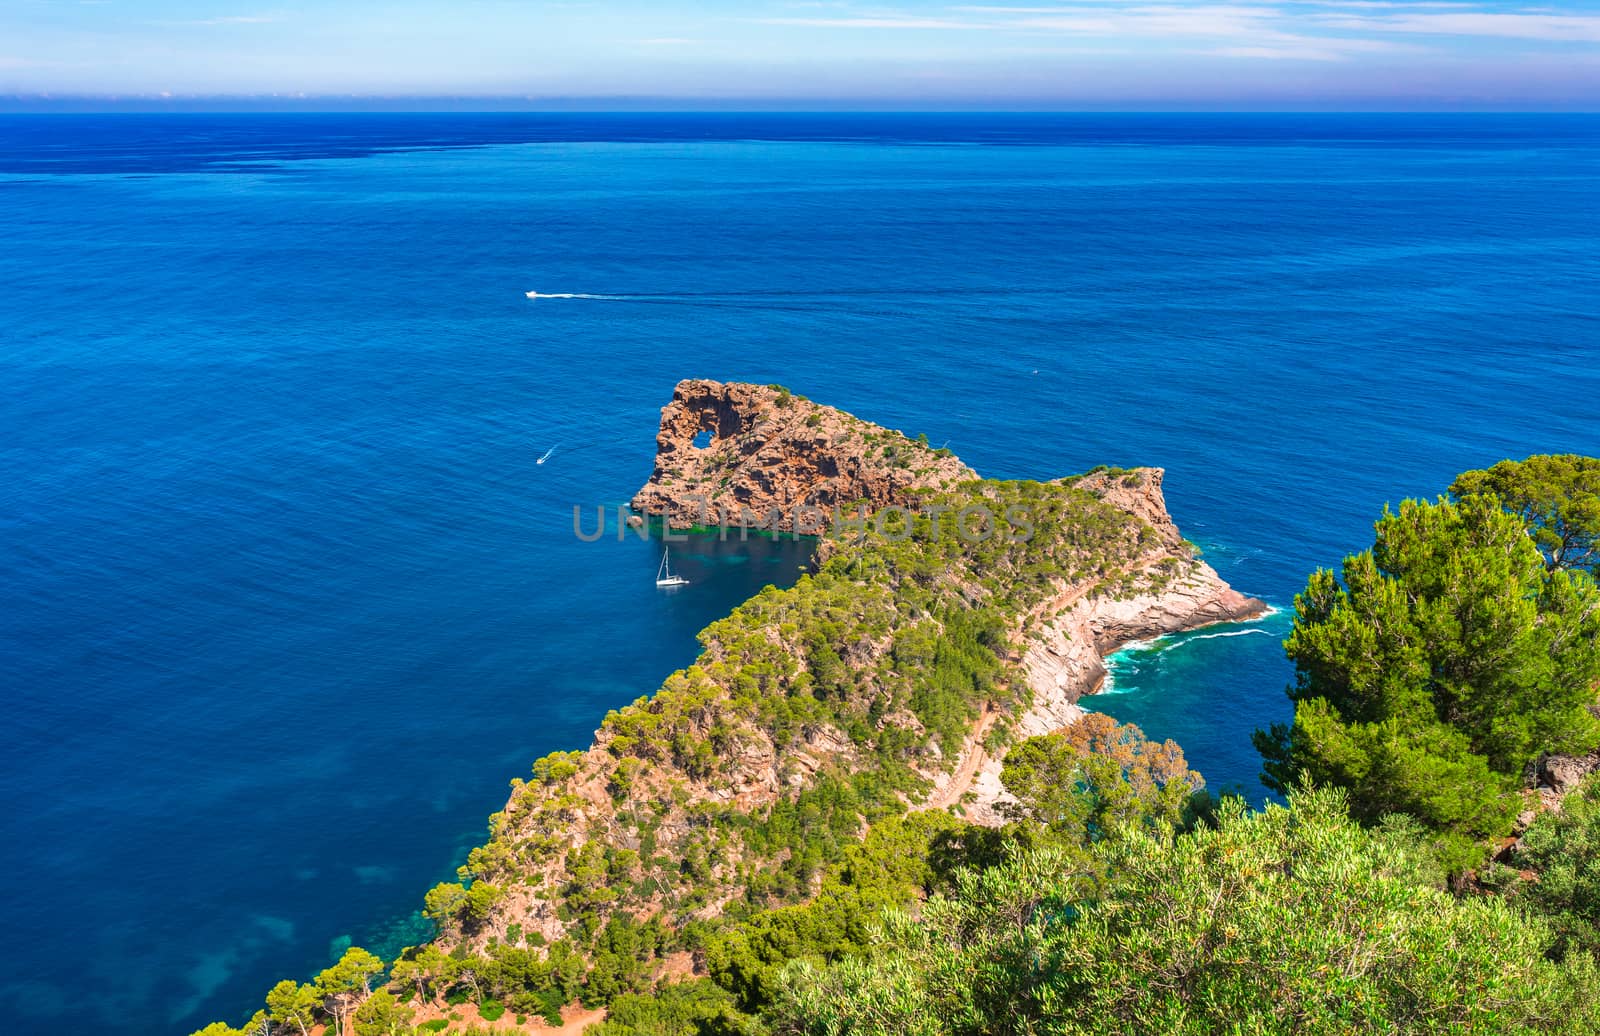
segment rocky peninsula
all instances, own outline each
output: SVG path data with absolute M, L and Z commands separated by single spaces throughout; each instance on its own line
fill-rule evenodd
M 1034 807 L 1010 797 L 999 773 L 1014 745 L 1036 756 L 1044 733 L 1089 733 L 1077 701 L 1104 684 L 1104 655 L 1131 641 L 1257 616 L 1267 607 L 1227 586 L 1181 535 L 1166 509 L 1160 468 L 1104 469 L 1048 481 L 983 479 L 948 452 L 772 386 L 682 381 L 662 414 L 654 473 L 633 499 L 639 522 L 677 528 L 738 523 L 776 534 L 817 535 L 811 568 L 786 590 L 770 586 L 700 633 L 701 655 L 650 695 L 608 713 L 587 750 L 555 752 L 534 762 L 457 876 L 427 892 L 423 913 L 438 927 L 432 942 L 406 948 L 390 963 L 354 946 L 311 983 L 279 982 L 248 1029 L 399 1032 L 409 1025 L 572 1032 L 603 1019 L 609 1033 L 657 1032 L 666 1013 L 678 1017 L 671 1032 L 745 1032 L 739 1015 L 769 1005 L 784 961 L 869 946 L 884 906 L 914 907 L 941 868 L 983 859 L 998 827 Z M 1112 722 L 1117 747 L 1140 756 L 1183 802 L 1198 781 L 1173 742 L 1157 745 Z M 239 1036 L 218 1022 L 199 1036 Z
M 731 902 L 770 904 L 803 899 L 808 882 L 799 847 L 776 833 L 777 818 L 801 811 L 844 838 L 879 816 L 923 808 L 949 808 L 978 823 L 998 823 L 999 763 L 1009 742 L 1072 722 L 1080 696 L 1097 691 L 1105 676 L 1103 656 L 1130 641 L 1261 615 L 1266 605 L 1229 588 L 1181 536 L 1166 509 L 1160 469 L 1103 470 L 1053 481 L 985 481 L 947 452 L 775 387 L 693 380 L 680 383 L 662 414 L 654 472 L 632 503 L 675 527 L 706 525 L 707 509 L 774 515 L 787 532 L 804 509 L 875 516 L 824 530 L 811 573 L 789 590 L 768 589 L 701 634 L 704 651 L 695 665 L 671 675 L 656 694 L 608 714 L 589 749 L 542 759 L 491 821 L 491 841 L 472 854 L 450 903 L 433 910 L 446 944 L 478 948 L 508 941 L 587 945 L 619 915 L 672 927 L 715 917 Z
M 438 937 L 400 952 L 383 990 L 370 988 L 384 961 L 354 946 L 310 984 L 279 983 L 250 1025 L 354 1021 L 356 1033 L 398 1032 L 423 1012 L 430 1030 L 514 1018 L 515 1028 L 610 1036 L 674 1034 L 1009 1031 L 1012 1021 L 1064 1031 L 1220 1031 L 1247 1010 L 1262 1033 L 1323 1016 L 1344 1028 L 1353 987 L 1373 1031 L 1502 1031 L 1596 1032 L 1600 998 L 1590 951 L 1552 957 L 1557 938 L 1593 942 L 1592 897 L 1571 894 L 1600 822 L 1593 576 L 1564 570 L 1530 540 L 1524 510 L 1484 496 L 1403 505 L 1379 522 L 1379 545 L 1426 545 L 1408 564 L 1380 570 L 1371 553 L 1346 558 L 1347 588 L 1325 569 L 1313 575 L 1285 650 L 1300 664 L 1299 695 L 1324 671 L 1349 684 L 1350 666 L 1388 678 L 1423 646 L 1462 672 L 1482 643 L 1422 625 L 1465 592 L 1524 625 L 1506 640 L 1532 647 L 1500 669 L 1571 664 L 1527 683 L 1513 708 L 1488 693 L 1474 699 L 1520 722 L 1533 710 L 1550 726 L 1491 771 L 1487 754 L 1444 803 L 1414 798 L 1407 825 L 1364 827 L 1351 802 L 1387 819 L 1395 779 L 1433 791 L 1439 767 L 1410 755 L 1434 727 L 1446 746 L 1470 743 L 1406 687 L 1411 727 L 1343 721 L 1326 695 L 1254 739 L 1288 805 L 1210 799 L 1177 745 L 1078 706 L 1106 680 L 1105 655 L 1131 641 L 1262 615 L 1266 606 L 1229 588 L 1181 535 L 1167 510 L 1160 468 L 1101 469 L 1049 481 L 983 479 L 945 452 L 770 386 L 683 382 L 663 414 L 656 471 L 635 501 L 668 527 L 749 520 L 819 535 L 809 571 L 787 590 L 770 586 L 700 633 L 701 655 L 650 695 L 608 714 L 589 748 L 538 759 L 459 874 L 425 897 Z M 1387 764 L 1378 783 L 1311 787 L 1282 763 L 1332 730 L 1331 766 L 1371 750 Z M 1402 637 L 1394 666 L 1372 668 L 1370 591 Z M 1490 572 L 1475 591 L 1437 573 Z M 1449 813 L 1461 794 L 1479 793 L 1476 814 Z M 1415 980 L 1439 962 L 1422 1001 Z M 222 1024 L 197 1036 L 243 1036 Z M 1358 986 L 1327 987 L 1335 969 Z M 1493 671 L 1485 687 L 1518 689 Z

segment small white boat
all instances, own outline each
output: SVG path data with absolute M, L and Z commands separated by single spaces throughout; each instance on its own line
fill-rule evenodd
M 669 561 L 670 550 L 666 549 L 663 554 L 663 558 L 655 583 L 658 588 L 668 588 L 688 585 L 689 581 L 685 578 L 671 572 Z
M 544 464 L 555 451 L 555 447 L 551 447 L 544 455 L 537 459 L 536 464 L 540 465 Z
M 540 293 L 536 291 L 525 291 L 525 297 L 529 299 L 536 299 L 540 297 Z

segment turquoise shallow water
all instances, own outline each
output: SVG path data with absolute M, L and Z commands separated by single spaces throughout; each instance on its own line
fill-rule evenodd
M 1164 465 L 1171 511 L 1226 579 L 1285 608 L 1309 570 L 1366 543 L 1383 502 L 1438 492 L 1458 470 L 1542 450 L 1600 451 L 1596 375 L 1600 122 L 1592 118 L 1228 117 L 340 117 L 0 118 L 0 677 L 8 721 L 0 771 L 0 862 L 18 890 L 11 938 L 28 952 L 0 978 L 8 1032 L 175 1032 L 248 1010 L 274 978 L 312 972 L 343 944 L 403 941 L 423 891 L 450 871 L 534 756 L 584 744 L 606 710 L 647 692 L 696 653 L 694 633 L 765 583 L 793 579 L 804 545 L 690 543 L 675 555 L 693 585 L 669 596 L 652 587 L 658 544 L 575 539 L 570 509 L 625 500 L 649 473 L 658 409 L 685 375 L 774 382 L 952 448 L 985 475 L 1047 478 L 1104 463 Z M 1120 656 L 1103 709 L 1178 741 L 1210 781 L 1260 795 L 1248 731 L 1285 715 L 1282 614 L 1243 636 L 1188 636 Z M 527 290 L 613 297 L 525 300 Z
M 1255 804 L 1267 797 L 1256 776 L 1257 763 L 1247 741 L 1241 745 L 1240 736 L 1254 726 L 1266 725 L 1248 705 L 1233 714 L 1214 715 L 1217 709 L 1239 708 L 1240 704 L 1226 682 L 1261 674 L 1264 684 L 1267 671 L 1283 669 L 1285 685 L 1293 673 L 1275 657 L 1293 622 L 1292 611 L 1282 607 L 1253 622 L 1225 625 L 1131 644 L 1107 658 L 1108 679 L 1100 695 L 1083 700 L 1085 707 L 1137 724 L 1156 735 L 1177 740 L 1195 768 L 1212 763 L 1203 774 L 1214 791 L 1240 793 Z M 1214 766 L 1217 760 L 1237 761 L 1235 765 Z M 1267 712 L 1289 712 L 1287 706 Z

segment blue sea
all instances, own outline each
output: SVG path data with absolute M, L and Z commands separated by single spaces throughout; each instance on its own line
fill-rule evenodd
M 420 936 L 414 911 L 427 887 L 449 875 L 537 755 L 585 745 L 605 711 L 647 693 L 696 654 L 695 632 L 766 583 L 790 583 L 809 554 L 803 541 L 683 542 L 673 554 L 690 587 L 658 593 L 659 542 L 574 537 L 572 509 L 623 503 L 650 473 L 658 411 L 684 376 L 771 382 L 949 447 L 987 476 L 1050 478 L 1102 464 L 1164 466 L 1171 511 L 1226 579 L 1282 609 L 1261 624 L 1175 638 L 1118 655 L 1111 692 L 1091 704 L 1178 742 L 1212 783 L 1262 797 L 1249 731 L 1288 715 L 1280 641 L 1306 573 L 1366 544 L 1384 503 L 1440 493 L 1457 471 L 1541 451 L 1599 452 L 1600 118 L 1576 116 L 846 116 L 730 115 L 21 116 L 0 118 L 0 670 L 6 721 L 0 764 L 0 864 L 11 888 L 0 1013 L 7 1033 L 182 1034 L 213 1018 L 242 1019 L 276 978 L 309 976 L 351 941 L 390 951 Z M 525 291 L 603 296 L 528 301 Z

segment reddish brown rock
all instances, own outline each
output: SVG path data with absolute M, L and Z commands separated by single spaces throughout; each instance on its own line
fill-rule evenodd
M 635 511 L 666 519 L 672 527 L 739 525 L 785 532 L 820 532 L 807 523 L 863 500 L 871 513 L 888 506 L 910 506 L 918 490 L 942 488 L 978 477 L 954 456 L 831 407 L 821 406 L 778 387 L 687 379 L 677 385 L 670 403 L 663 409 L 654 472 L 630 502 Z M 709 433 L 709 442 L 696 446 L 701 433 Z

